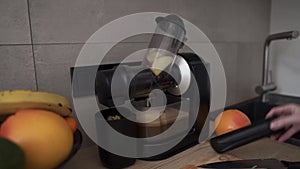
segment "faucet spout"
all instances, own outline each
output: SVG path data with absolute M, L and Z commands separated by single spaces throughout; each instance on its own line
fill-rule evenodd
M 266 96 L 268 92 L 276 89 L 276 85 L 272 82 L 269 81 L 269 74 L 270 70 L 269 65 L 269 47 L 272 41 L 285 39 L 289 40 L 296 39 L 299 35 L 299 31 L 290 31 L 286 32 L 283 32 L 269 35 L 266 39 L 264 45 L 264 51 L 263 64 L 263 68 L 262 85 L 257 87 L 260 89 L 256 91 L 256 92 L 262 96 L 262 102 L 267 102 L 267 98 Z M 271 84 L 273 85 L 268 85 Z M 268 87 L 271 86 L 273 87 Z
M 266 40 L 266 43 L 270 43 L 271 41 L 285 39 L 290 40 L 295 39 L 299 36 L 299 32 L 297 31 L 289 31 L 287 32 L 283 32 L 269 35 Z

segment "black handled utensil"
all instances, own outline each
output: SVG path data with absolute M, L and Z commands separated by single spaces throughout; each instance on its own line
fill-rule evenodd
M 212 163 L 201 165 L 196 167 L 204 168 L 219 169 L 225 169 L 242 168 L 257 169 L 257 168 L 276 169 L 300 169 L 300 162 L 294 162 L 282 161 L 275 159 L 252 159 L 248 160 L 243 160 L 229 161 Z
M 270 128 L 270 123 L 277 117 L 273 117 L 254 124 L 234 131 L 215 137 L 210 140 L 210 143 L 213 148 L 216 152 L 221 153 L 225 152 L 249 143 L 263 137 L 269 136 L 273 134 L 282 132 L 282 130 L 276 131 L 272 131 Z

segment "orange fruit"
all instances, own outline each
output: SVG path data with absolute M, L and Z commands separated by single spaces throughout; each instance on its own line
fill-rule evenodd
M 25 110 L 21 110 L 4 121 L 1 127 L 0 136 L 4 137 L 14 142 L 21 147 L 25 154 L 25 168 L 30 169 L 50 169 L 54 168 L 65 160 L 68 156 L 71 150 L 73 143 L 73 134 L 64 118 L 52 112 L 44 110 L 30 109 Z
M 242 112 L 238 110 L 234 109 L 229 109 L 231 110 L 227 110 L 218 115 L 216 119 L 215 120 L 215 132 L 217 135 L 221 135 L 241 128 L 247 126 L 251 124 L 251 122 L 249 118 Z
M 66 117 L 65 118 L 65 119 L 71 129 L 74 134 L 75 132 L 76 131 L 78 127 L 78 123 L 77 122 L 73 117 L 68 116 Z

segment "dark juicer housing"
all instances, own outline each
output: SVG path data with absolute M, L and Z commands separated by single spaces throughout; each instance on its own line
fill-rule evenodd
M 157 28 L 149 44 L 149 50 L 168 55 L 173 55 L 173 61 L 158 74 L 151 67 L 153 63 L 145 62 L 136 62 L 99 65 L 95 83 L 95 92 L 98 99 L 99 107 L 106 107 L 96 114 L 96 123 L 100 123 L 104 121 L 97 121 L 97 116 L 103 116 L 107 123 L 117 131 L 130 137 L 139 138 L 146 138 L 160 135 L 172 126 L 178 117 L 179 110 L 183 102 L 189 105 L 185 115 L 178 120 L 184 127 L 168 136 L 160 139 L 154 139 L 142 145 L 138 145 L 137 148 L 140 152 L 156 148 L 164 147 L 166 143 L 179 141 L 174 147 L 163 153 L 154 156 L 142 158 L 145 160 L 159 160 L 164 159 L 182 151 L 198 143 L 199 136 L 207 117 L 210 106 L 210 84 L 208 72 L 206 68 L 207 65 L 195 53 L 179 53 L 180 48 L 184 45 L 185 37 L 185 30 L 183 22 L 180 18 L 174 15 L 167 15 L 169 16 L 156 18 Z M 166 98 L 165 103 L 157 103 L 158 105 L 162 104 L 166 106 L 165 110 L 155 120 L 145 123 L 135 122 L 126 118 L 130 116 L 135 116 L 135 111 L 123 105 L 129 101 L 137 111 L 146 111 L 151 105 L 148 98 L 155 100 L 155 94 L 150 97 L 150 93 L 155 89 L 159 89 L 165 94 Z M 123 168 L 132 165 L 136 159 L 132 158 L 124 157 L 111 153 L 100 147 L 98 147 L 99 155 L 103 165 L 109 168 Z M 109 138 L 109 133 L 99 133 L 101 139 Z M 186 132 L 186 136 L 180 140 L 178 136 Z M 119 85 L 112 85 L 116 83 Z

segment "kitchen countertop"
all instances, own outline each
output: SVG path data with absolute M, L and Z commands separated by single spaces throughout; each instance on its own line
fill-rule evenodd
M 265 138 L 249 144 L 228 152 L 226 154 L 235 156 L 236 157 L 244 159 L 257 158 L 276 158 L 281 160 L 296 161 L 300 161 L 300 147 L 299 147 L 284 143 L 280 143 L 271 140 L 267 138 Z M 128 168 L 135 169 L 151 169 L 155 168 L 168 169 L 173 169 L 180 168 L 186 166 L 190 164 L 194 164 L 198 161 L 212 157 L 218 155 L 211 147 L 208 142 L 204 142 L 206 143 L 199 144 L 180 153 L 167 159 L 158 161 L 147 161 L 137 160 L 135 164 Z M 80 149 L 74 157 L 65 165 L 64 169 L 80 169 L 84 168 L 93 169 L 99 169 L 104 168 L 101 163 L 98 157 L 97 146 L 90 146 L 85 148 Z

